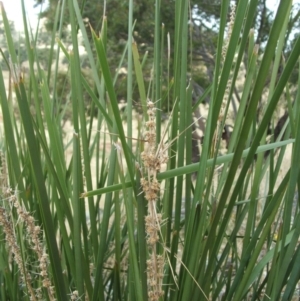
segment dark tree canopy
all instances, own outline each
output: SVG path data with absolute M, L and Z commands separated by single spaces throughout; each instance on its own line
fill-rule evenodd
M 82 15 L 91 25 L 94 30 L 99 31 L 104 13 L 108 17 L 108 28 L 109 38 L 118 40 L 127 38 L 128 24 L 128 0 L 106 0 L 106 11 L 104 12 L 104 1 L 94 0 L 78 0 L 78 3 L 81 8 Z M 133 19 L 136 20 L 135 31 L 135 36 L 138 42 L 142 43 L 153 44 L 155 6 L 154 1 L 142 0 L 133 0 Z M 191 0 L 191 14 L 194 27 L 203 32 L 210 35 L 213 31 L 217 31 L 221 5 L 221 1 L 215 1 Z M 252 25 L 256 29 L 257 43 L 261 44 L 266 41 L 269 32 L 274 18 L 274 11 L 269 10 L 266 5 L 266 0 L 259 0 L 256 17 Z M 165 31 L 170 33 L 171 37 L 174 32 L 175 0 L 161 0 L 161 21 L 165 26 Z M 47 29 L 52 30 L 53 26 L 55 12 L 58 7 L 59 0 L 49 0 L 49 4 L 42 13 L 41 16 L 47 19 L 46 25 Z M 293 12 L 296 12 L 290 22 L 289 28 L 291 29 L 294 25 L 300 24 L 300 4 L 294 4 Z M 66 17 L 64 18 L 65 26 L 69 21 L 69 13 L 66 5 L 65 12 Z M 34 0 L 37 5 L 41 4 L 44 0 Z M 290 30 L 287 34 L 291 34 Z
M 191 70 L 194 78 L 200 85 L 205 86 L 210 80 L 212 75 L 214 63 L 214 56 L 217 43 L 218 27 L 221 5 L 221 1 L 211 0 L 212 1 L 195 0 L 191 0 L 191 10 L 190 15 L 192 18 L 191 23 L 193 24 L 192 47 L 189 52 L 193 59 L 193 66 L 199 66 L 204 65 L 206 70 L 205 74 Z M 106 0 L 106 7 L 104 12 L 104 1 L 94 0 L 77 0 L 81 9 L 83 17 L 86 21 L 89 37 L 92 38 L 88 24 L 97 32 L 100 30 L 104 14 L 107 18 L 108 26 L 108 52 L 112 58 L 111 65 L 114 70 L 118 63 L 118 58 L 122 54 L 128 35 L 128 0 Z M 133 0 L 133 20 L 135 20 L 134 37 L 142 54 L 148 49 L 150 61 L 153 54 L 154 36 L 155 1 L 143 0 Z M 266 5 L 266 0 L 259 0 L 256 17 L 253 22 L 253 26 L 256 36 L 256 43 L 259 44 L 262 52 L 274 18 L 274 11 L 270 11 Z M 175 0 L 161 0 L 161 9 L 160 20 L 164 25 L 165 33 L 169 33 L 172 41 L 174 34 Z M 297 34 L 291 30 L 296 24 L 300 27 L 299 16 L 300 14 L 299 5 L 294 4 L 294 15 L 290 22 L 286 38 L 291 43 L 286 43 L 286 47 L 285 52 L 288 52 Z M 58 6 L 58 0 L 49 0 L 49 4 L 42 13 L 41 16 L 46 18 L 46 26 L 48 30 L 52 30 L 54 26 L 54 16 Z M 69 12 L 66 4 L 65 12 L 64 25 L 67 25 L 69 21 Z M 35 0 L 37 6 L 44 0 Z M 245 0 L 236 0 L 236 2 L 241 1 Z M 194 68 L 199 70 L 202 68 Z

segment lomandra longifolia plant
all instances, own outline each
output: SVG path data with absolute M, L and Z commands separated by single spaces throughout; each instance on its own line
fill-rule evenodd
M 298 15 L 293 15 L 292 0 L 281 0 L 270 30 L 261 45 L 257 46 L 257 21 L 262 13 L 259 0 L 237 1 L 223 0 L 198 2 L 185 0 L 142 2 L 153 7 L 153 45 L 144 53 L 145 45 L 139 45 L 139 16 L 134 20 L 134 0 L 121 1 L 128 13 L 127 34 L 123 35 L 117 48 L 125 50 L 116 65 L 116 48 L 111 48 L 110 26 L 119 20 L 119 11 L 110 16 L 111 7 L 104 8 L 101 29 L 88 27 L 81 15 L 92 1 L 58 1 L 52 34 L 44 34 L 42 26 L 37 32 L 30 31 L 26 17 L 25 0 L 20 0 L 24 18 L 24 33 L 18 46 L 2 4 L 1 11 L 5 41 L 1 40 L 0 101 L 2 113 L 0 120 L 1 173 L 0 231 L 0 300 L 15 301 L 80 301 L 183 301 L 204 300 L 223 301 L 294 300 L 298 297 L 300 249 L 300 220 L 298 199 L 300 163 L 300 92 L 299 69 L 300 39 L 295 39 L 289 48 L 287 35 L 294 30 Z M 205 3 L 213 5 L 218 32 L 210 32 L 209 28 L 198 26 L 198 20 L 193 20 Z M 202 113 L 203 127 L 196 133 L 204 137 L 199 143 L 200 155 L 199 162 L 193 163 L 192 132 L 196 111 Z M 200 70 L 211 70 L 209 80 L 203 83 L 203 96 L 196 95 L 193 90 Z M 204 56 L 194 47 L 195 37 L 214 46 L 213 51 Z M 278 120 L 276 109 L 286 110 L 287 119 L 281 131 L 274 130 Z M 228 148 L 223 147 L 222 134 L 227 121 L 231 132 Z M 163 20 L 165 7 L 175 13 L 171 20 Z M 23 72 L 21 65 L 24 56 L 29 63 L 28 71 Z M 40 48 L 39 41 L 46 36 L 52 39 Z M 142 112 L 133 112 L 136 101 L 141 103 Z M 172 32 L 168 33 L 166 21 L 174 22 Z M 80 53 L 81 40 L 86 52 L 83 58 Z M 120 109 L 120 98 L 125 99 L 124 111 Z M 65 34 L 63 26 L 67 22 L 71 30 Z M 46 46 L 50 61 L 44 63 Z M 170 117 L 166 126 L 163 120 L 168 113 Z M 141 138 L 136 145 L 131 138 Z M 10 84 L 6 75 L 12 74 Z M 207 58 L 213 63 L 207 67 Z M 93 114 L 87 108 L 87 101 Z

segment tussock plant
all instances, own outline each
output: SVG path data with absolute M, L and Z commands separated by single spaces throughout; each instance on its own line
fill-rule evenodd
M 141 7 L 132 0 L 121 1 L 123 10 L 113 13 L 109 1 L 98 1 L 95 9 L 104 8 L 98 28 L 92 16 L 87 24 L 86 13 L 93 13 L 92 1 L 63 0 L 48 8 L 53 12 L 52 32 L 46 31 L 42 19 L 38 29 L 31 29 L 26 14 L 27 1 L 19 0 L 23 14 L 24 32 L 17 38 L 1 2 L 0 127 L 0 300 L 15 301 L 68 300 L 102 301 L 107 300 L 166 301 L 207 300 L 216 301 L 299 300 L 300 221 L 298 192 L 300 181 L 300 85 L 299 69 L 300 39 L 296 37 L 299 15 L 292 0 L 281 0 L 277 10 L 266 18 L 261 1 L 197 1 L 178 0 L 165 2 L 156 0 L 140 19 Z M 116 39 L 111 33 L 116 27 L 121 32 Z M 149 18 L 150 33 L 144 28 L 147 24 L 144 18 Z M 260 17 L 269 26 L 261 26 Z M 201 117 L 201 129 L 195 128 Z M 150 1 L 143 2 L 146 8 Z

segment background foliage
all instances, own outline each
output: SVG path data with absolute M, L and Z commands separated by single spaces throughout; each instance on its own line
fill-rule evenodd
M 196 68 L 190 70 L 198 83 L 207 85 L 208 81 L 211 81 L 215 62 L 215 53 L 219 28 L 221 5 L 221 1 L 200 1 L 194 0 L 189 2 L 190 15 L 193 26 L 192 41 L 191 47 L 189 47 L 189 55 L 196 66 L 205 66 L 207 70 L 206 74 L 197 73 Z M 90 23 L 92 27 L 97 33 L 100 29 L 104 14 L 108 19 L 108 35 L 110 38 L 108 42 L 109 56 L 113 58 L 121 56 L 123 46 L 128 36 L 128 24 L 127 19 L 128 1 L 118 1 L 110 0 L 106 1 L 105 14 L 103 1 L 91 0 L 87 1 L 81 0 L 78 2 L 81 9 L 83 18 Z M 140 48 L 142 53 L 146 51 L 150 51 L 150 56 L 153 60 L 154 31 L 153 30 L 154 26 L 155 6 L 153 2 L 144 0 L 135 0 L 133 3 L 133 20 L 136 21 L 133 36 Z M 255 43 L 261 45 L 260 52 L 264 49 L 272 23 L 274 19 L 274 11 L 266 6 L 266 0 L 259 0 L 256 9 L 256 14 L 252 22 L 252 26 L 256 31 Z M 174 16 L 175 12 L 174 1 L 166 0 L 160 1 L 160 19 L 164 26 L 164 33 L 169 33 L 172 41 L 174 37 L 175 24 L 175 20 Z M 291 30 L 300 26 L 299 22 L 300 10 L 299 3 L 294 3 L 288 26 L 284 48 L 284 52 L 289 52 L 299 33 Z M 46 17 L 46 28 L 49 30 L 56 28 L 53 22 L 56 9 L 58 4 L 58 0 L 50 0 L 47 9 L 46 7 L 40 17 Z M 64 26 L 70 23 L 68 9 L 66 8 L 64 20 Z M 116 68 L 112 58 L 109 66 Z M 89 38 L 91 38 L 90 30 L 87 28 Z M 38 5 L 42 0 L 35 0 Z

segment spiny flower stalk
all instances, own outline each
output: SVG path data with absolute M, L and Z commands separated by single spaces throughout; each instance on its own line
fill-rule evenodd
M 1 174 L 0 181 L 2 193 L 1 197 L 7 201 L 11 206 L 7 206 L 10 210 L 4 207 L 0 207 L 0 225 L 2 225 L 5 236 L 9 249 L 14 256 L 13 259 L 17 264 L 19 268 L 22 280 L 25 283 L 31 300 L 42 300 L 43 298 L 41 288 L 34 290 L 32 286 L 32 278 L 21 255 L 21 250 L 18 244 L 15 233 L 15 223 L 8 216 L 11 210 L 12 206 L 16 208 L 18 219 L 24 223 L 27 233 L 27 237 L 30 247 L 37 255 L 38 261 L 39 273 L 42 279 L 42 285 L 47 291 L 48 299 L 51 301 L 56 301 L 55 297 L 54 286 L 52 286 L 47 270 L 48 264 L 48 256 L 44 251 L 43 245 L 40 239 L 41 234 L 42 234 L 40 226 L 36 225 L 33 216 L 24 209 L 19 201 L 17 189 L 16 191 L 10 188 L 7 181 L 6 166 L 6 161 L 4 155 L 0 152 L 1 164 Z
M 38 300 L 36 296 L 35 292 L 31 284 L 32 279 L 30 274 L 22 258 L 21 251 L 16 239 L 14 226 L 7 214 L 5 207 L 0 207 L 0 224 L 3 228 L 3 232 L 5 235 L 5 240 L 12 255 L 13 253 L 13 259 L 16 263 L 20 271 L 21 279 L 23 281 L 27 288 L 30 299 L 34 301 Z M 15 195 L 10 187 L 9 189 L 7 178 L 8 179 L 6 163 L 6 159 L 4 153 L 0 151 L 0 155 L 1 165 L 0 172 L 1 198 L 11 201 L 15 199 Z
M 230 20 L 228 25 L 228 29 L 227 36 L 223 44 L 222 50 L 222 54 L 223 60 L 224 60 L 226 56 L 229 43 L 232 33 L 232 31 L 235 19 L 236 5 L 233 3 L 231 6 L 230 16 Z
M 234 26 L 235 14 L 236 8 L 235 4 L 232 4 L 231 9 L 230 17 L 230 21 L 228 26 L 228 30 L 227 37 L 222 48 L 222 54 L 223 60 L 224 62 L 228 49 L 229 42 L 232 34 L 233 24 Z M 232 77 L 230 76 L 227 84 L 224 97 L 221 108 L 219 118 L 219 125 L 224 117 L 226 105 L 227 104 L 230 91 L 230 89 L 232 82 Z
M 14 206 L 17 210 L 18 215 L 23 222 L 26 226 L 26 228 L 28 235 L 29 241 L 31 245 L 31 249 L 37 254 L 39 265 L 40 275 L 42 278 L 42 286 L 47 289 L 49 300 L 54 301 L 56 300 L 54 296 L 55 295 L 54 290 L 54 286 L 52 286 L 48 273 L 47 269 L 48 263 L 48 255 L 44 252 L 42 243 L 39 238 L 41 234 L 40 226 L 37 226 L 33 217 L 22 207 L 18 201 L 16 193 L 15 196 L 12 200 Z
M 230 90 L 232 83 L 232 75 L 230 74 L 226 87 L 218 118 L 216 132 L 215 130 L 213 141 L 214 141 L 213 145 L 214 149 L 216 148 L 216 144 L 218 140 L 218 135 L 221 137 L 224 124 L 224 117 L 226 114 L 226 108 L 229 98 Z M 236 8 L 235 4 L 232 4 L 231 7 L 230 20 L 228 25 L 228 29 L 227 36 L 223 44 L 222 51 L 222 59 L 224 63 L 225 59 L 228 49 L 228 47 L 232 33 L 235 17 Z M 219 80 L 220 82 L 220 77 Z
M 5 233 L 5 238 L 9 248 L 14 257 L 14 260 L 18 266 L 18 267 L 20 271 L 22 281 L 26 284 L 27 289 L 30 296 L 30 300 L 36 301 L 37 299 L 33 288 L 31 284 L 32 278 L 31 280 L 31 275 L 30 275 L 22 258 L 21 253 L 20 247 L 18 246 L 16 238 L 14 233 L 14 229 L 13 225 L 9 219 L 6 214 L 6 210 L 2 207 L 0 207 L 0 224 L 3 228 L 3 232 Z
M 143 171 L 144 175 L 141 179 L 141 184 L 145 197 L 148 202 L 148 214 L 145 219 L 145 225 L 147 238 L 147 242 L 150 256 L 147 262 L 148 292 L 149 301 L 157 301 L 163 294 L 162 285 L 164 265 L 164 257 L 157 254 L 156 245 L 159 240 L 159 236 L 162 222 L 162 215 L 156 212 L 156 203 L 159 197 L 160 188 L 160 184 L 157 179 L 157 173 L 161 170 L 161 166 L 168 161 L 168 157 L 165 153 L 163 148 L 156 146 L 156 123 L 155 119 L 156 111 L 155 105 L 152 101 L 148 100 L 147 107 L 147 112 L 149 120 L 146 123 L 146 131 L 144 135 L 146 142 L 144 151 L 141 154 L 141 158 L 143 165 Z

